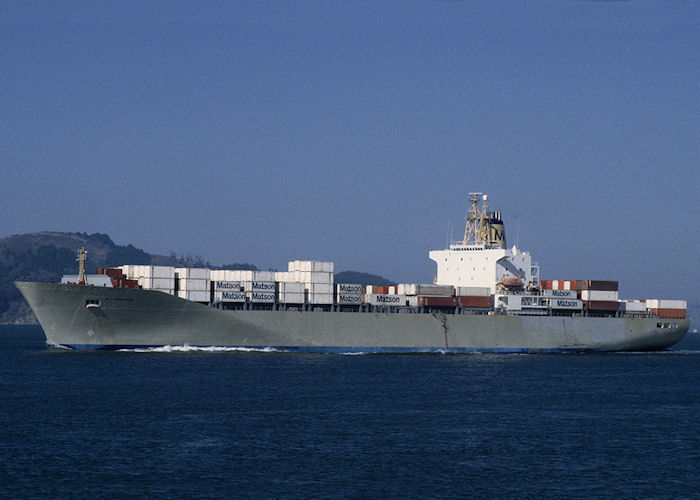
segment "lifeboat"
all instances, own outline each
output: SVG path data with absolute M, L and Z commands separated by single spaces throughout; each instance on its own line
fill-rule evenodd
M 503 279 L 502 284 L 505 288 L 514 289 L 523 287 L 523 282 L 521 278 L 516 276 L 517 277 L 510 277 Z

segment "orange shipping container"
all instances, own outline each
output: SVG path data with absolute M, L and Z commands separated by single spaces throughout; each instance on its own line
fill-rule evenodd
M 660 318 L 669 319 L 684 319 L 686 316 L 686 309 L 651 309 L 652 313 Z

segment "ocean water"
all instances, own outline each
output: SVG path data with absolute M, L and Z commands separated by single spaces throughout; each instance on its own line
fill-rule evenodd
M 426 498 L 479 497 L 700 498 L 700 334 L 691 334 L 673 349 L 658 353 L 503 355 L 481 354 L 387 354 L 343 355 L 217 350 L 160 349 L 141 352 L 86 352 L 47 348 L 39 326 L 0 326 L 0 497 L 101 498 L 123 497 Z

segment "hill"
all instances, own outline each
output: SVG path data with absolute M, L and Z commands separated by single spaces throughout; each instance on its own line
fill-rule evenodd
M 43 232 L 14 235 L 0 239 L 0 323 L 36 323 L 36 319 L 28 305 L 14 285 L 14 281 L 60 281 L 63 274 L 77 274 L 76 258 L 79 249 L 84 247 L 88 253 L 86 268 L 87 274 L 94 274 L 98 267 L 114 267 L 125 264 L 159 265 L 181 267 L 206 267 L 224 269 L 241 269 L 258 270 L 255 265 L 244 263 L 234 263 L 214 266 L 199 256 L 186 255 L 178 257 L 172 253 L 168 256 L 151 254 L 130 244 L 117 246 L 107 234 L 70 233 L 47 231 Z M 355 271 L 345 271 L 335 274 L 335 282 L 384 285 L 393 285 L 394 283 L 379 276 Z
M 364 286 L 369 285 L 395 285 L 396 283 L 377 275 L 353 271 L 344 271 L 335 274 L 335 283 L 343 283 L 360 284 Z
M 135 264 L 169 265 L 181 267 L 212 267 L 199 256 L 153 255 L 132 245 L 116 245 L 107 234 L 68 233 L 47 231 L 43 232 L 14 235 L 0 239 L 0 323 L 35 323 L 36 320 L 28 305 L 14 285 L 13 281 L 60 281 L 62 274 L 77 274 L 77 251 L 84 246 L 88 254 L 86 273 L 95 273 L 98 267 L 113 267 L 128 263 Z M 229 264 L 224 267 L 236 269 L 258 269 L 252 264 Z

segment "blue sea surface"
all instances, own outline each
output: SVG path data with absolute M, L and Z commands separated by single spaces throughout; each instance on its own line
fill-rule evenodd
M 46 347 L 39 326 L 0 326 L 0 497 L 102 497 L 257 497 L 430 498 L 475 497 L 696 498 L 700 495 L 700 335 L 692 334 L 668 351 L 653 353 L 566 354 L 380 354 L 350 355 L 174 349 L 116 352 L 74 351 Z

